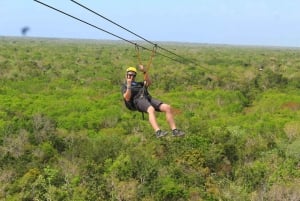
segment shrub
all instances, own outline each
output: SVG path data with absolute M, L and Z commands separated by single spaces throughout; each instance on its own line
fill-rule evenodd
M 161 178 L 159 181 L 159 188 L 157 194 L 156 200 L 166 200 L 173 201 L 186 200 L 187 198 L 187 193 L 184 189 L 184 186 L 175 182 L 175 181 L 170 178 L 166 177 L 167 178 Z

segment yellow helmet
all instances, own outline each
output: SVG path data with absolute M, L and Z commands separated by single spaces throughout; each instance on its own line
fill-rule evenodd
M 131 71 L 137 73 L 137 71 L 135 67 L 128 67 L 126 71 L 127 72 Z

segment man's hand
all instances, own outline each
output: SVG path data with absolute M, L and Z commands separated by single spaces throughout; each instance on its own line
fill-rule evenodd
M 127 88 L 126 92 L 123 94 L 123 96 L 126 101 L 130 101 L 131 95 L 131 85 L 134 78 L 134 76 L 126 74 Z
M 141 72 L 146 73 L 146 70 L 144 66 L 140 64 L 141 65 L 138 65 L 140 71 L 143 71 Z
M 127 86 L 131 86 L 132 80 L 133 80 L 133 76 L 126 75 L 127 77 L 126 78 L 127 82 Z

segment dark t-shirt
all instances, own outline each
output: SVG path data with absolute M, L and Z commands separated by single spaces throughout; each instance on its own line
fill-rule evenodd
M 144 83 L 145 82 L 135 82 L 135 81 L 131 83 L 131 100 L 133 100 L 140 92 L 141 94 L 143 89 Z M 122 89 L 122 94 L 124 94 L 125 93 L 127 89 L 127 85 L 125 84 L 123 84 Z
M 135 104 L 135 100 L 143 94 L 149 95 L 148 91 L 147 90 L 145 86 L 144 88 L 144 82 L 135 82 L 135 81 L 131 83 L 131 97 L 129 101 L 124 100 L 126 107 L 131 110 L 135 110 L 137 109 Z M 122 94 L 124 94 L 126 92 L 127 88 L 127 86 L 125 82 L 122 86 Z
M 162 102 L 151 97 L 147 89 L 147 87 L 144 87 L 144 82 L 132 82 L 131 87 L 131 96 L 130 101 L 127 101 L 124 99 L 126 107 L 131 110 L 138 110 L 142 112 L 146 112 L 149 106 L 153 106 L 157 112 L 161 110 L 159 108 L 162 103 Z M 122 87 L 122 94 L 124 94 L 126 92 L 127 88 L 126 84 L 123 84 Z

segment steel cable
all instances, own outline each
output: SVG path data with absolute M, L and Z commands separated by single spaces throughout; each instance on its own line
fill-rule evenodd
M 164 48 L 146 39 L 118 24 L 101 15 L 82 5 L 73 0 L 70 0 L 73 2 L 81 6 L 99 16 L 102 17 L 107 20 L 123 29 L 124 29 L 129 32 L 142 39 L 160 49 L 170 53 L 182 59 L 182 61 L 171 57 L 156 51 L 156 54 L 174 61 L 180 63 L 184 64 L 187 62 L 191 63 L 200 67 L 212 73 L 215 73 L 212 70 L 199 65 L 198 63 L 192 60 L 188 59 L 187 59 Z M 90 26 L 106 33 L 124 41 L 136 46 L 136 47 L 140 47 L 148 51 L 152 52 L 152 50 L 137 43 L 126 39 L 113 33 L 108 31 L 88 22 L 81 19 L 63 11 L 56 8 L 40 1 L 38 0 L 32 0 L 34 1 L 49 8 L 54 10 L 74 19 Z
M 171 51 L 158 45 L 143 37 L 126 28 L 102 15 L 95 11 L 80 3 L 74 0 L 69 0 L 72 2 L 93 13 L 98 16 L 104 19 L 121 28 L 132 34 L 145 41 L 155 46 L 160 49 L 165 51 L 178 57 L 182 59 L 184 60 L 182 61 L 187 61 L 191 62 L 191 61 Z
M 79 21 L 92 27 L 102 31 L 108 34 L 125 41 L 131 44 L 142 48 L 148 51 L 152 52 L 152 50 L 148 48 L 138 44 L 132 41 L 126 39 L 110 32 L 97 26 L 90 23 L 72 15 L 65 12 L 47 4 L 42 2 L 38 0 L 34 0 L 34 1 L 43 5 L 54 10 L 63 14 L 74 19 Z M 174 61 L 181 63 L 183 63 L 183 62 L 173 58 L 161 53 L 157 52 L 155 53 L 159 55 L 160 55 Z

